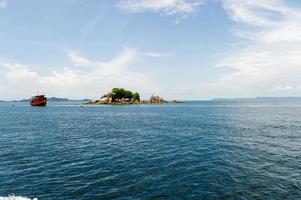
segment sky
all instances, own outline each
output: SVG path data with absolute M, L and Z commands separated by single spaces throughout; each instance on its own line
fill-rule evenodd
M 40 91 L 48 96 L 65 97 L 72 99 L 80 99 L 84 98 L 97 99 L 114 87 L 120 87 L 140 92 L 142 98 L 147 99 L 152 94 L 159 95 L 169 99 L 197 100 L 201 99 L 267 96 L 301 96 L 301 2 L 297 0 L 137 0 L 64 0 L 57 1 L 48 0 L 0 0 L 0 99 L 7 100 L 28 98 Z

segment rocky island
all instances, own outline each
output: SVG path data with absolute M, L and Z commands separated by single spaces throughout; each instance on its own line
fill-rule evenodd
M 110 92 L 102 96 L 100 99 L 88 102 L 83 105 L 90 105 L 109 104 L 160 104 L 167 103 L 169 102 L 165 100 L 161 97 L 152 95 L 149 100 L 142 100 L 140 99 L 140 95 L 138 92 L 134 92 L 127 90 L 123 88 L 113 88 Z M 173 100 L 172 103 L 183 103 L 185 102 L 181 101 Z

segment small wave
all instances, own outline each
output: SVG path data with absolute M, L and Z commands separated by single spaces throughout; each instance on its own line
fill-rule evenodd
M 11 195 L 7 197 L 0 197 L 0 200 L 39 200 L 36 198 L 30 199 L 30 198 L 19 196 L 18 196 Z

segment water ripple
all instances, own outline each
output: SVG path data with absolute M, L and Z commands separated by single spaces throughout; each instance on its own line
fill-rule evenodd
M 82 108 L 74 105 L 51 105 L 46 108 L 37 109 L 21 104 L 13 108 L 3 103 L 0 106 L 0 184 L 0 198 L 7 200 L 10 194 L 22 195 L 18 199 L 35 198 L 48 199 L 186 199 L 301 199 L 301 175 L 300 171 L 301 155 L 301 101 L 289 102 L 205 102 L 189 102 L 185 104 L 177 104 L 149 106 L 140 105 L 126 106 L 94 106 Z

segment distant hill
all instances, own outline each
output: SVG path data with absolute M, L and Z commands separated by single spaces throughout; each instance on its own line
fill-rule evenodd
M 49 99 L 48 97 L 48 101 L 71 101 L 67 98 L 54 97 L 50 97 Z
M 256 99 L 261 100 L 301 100 L 301 97 L 256 97 Z
M 52 97 L 48 98 L 48 101 L 92 101 L 89 99 L 83 99 L 77 100 L 73 100 L 66 98 L 55 97 Z
M 89 102 L 93 100 L 89 99 L 83 99 L 81 100 L 71 100 L 74 101 L 85 101 Z
M 213 98 L 215 99 L 211 99 L 211 101 L 243 101 L 254 100 L 257 98 Z
M 88 102 L 92 100 L 88 99 L 74 100 L 67 99 L 69 98 L 67 98 L 55 97 L 46 98 L 49 100 L 47 101 L 81 101 Z M 14 100 L 11 102 L 28 102 L 32 99 L 23 99 L 21 100 Z M 0 100 L 0 102 L 6 102 L 4 101 Z
M 276 100 L 301 100 L 301 97 L 266 97 L 262 96 L 264 97 L 247 98 L 216 98 L 211 100 L 214 101 L 244 101 L 257 100 L 261 101 L 270 100 L 278 101 Z

